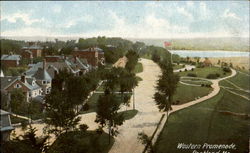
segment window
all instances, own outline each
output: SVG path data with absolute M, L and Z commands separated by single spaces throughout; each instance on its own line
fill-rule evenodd
M 35 81 L 32 81 L 32 86 L 35 86 Z
M 47 81 L 43 80 L 42 84 L 46 84 L 46 82 Z
M 32 95 L 31 91 L 30 93 L 29 91 L 29 97 L 33 96 Z
M 21 86 L 18 82 L 14 87 L 15 88 L 21 88 Z

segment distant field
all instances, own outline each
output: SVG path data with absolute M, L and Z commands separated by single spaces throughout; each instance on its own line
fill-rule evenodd
M 143 42 L 148 45 L 153 45 L 157 46 L 164 47 L 164 42 L 167 41 L 171 42 L 172 44 L 172 46 L 168 48 L 170 49 L 177 50 L 219 50 L 238 51 L 249 51 L 249 38 L 231 37 L 233 38 L 200 38 L 180 39 L 167 39 L 169 38 L 163 39 L 139 39 L 133 38 L 135 39 L 129 39 L 135 42 L 135 41 L 139 41 Z
M 182 110 L 176 112 L 171 114 L 166 124 L 157 140 L 155 145 L 155 149 L 157 153 L 183 153 L 183 150 L 177 149 L 178 143 L 183 143 L 190 144 L 188 143 L 197 144 L 209 143 L 212 144 L 229 144 L 233 143 L 237 145 L 237 150 L 231 152 L 248 153 L 249 129 L 249 117 L 248 119 L 244 117 L 230 114 L 222 113 L 218 111 L 229 111 L 237 113 L 249 113 L 250 107 L 250 102 L 240 97 L 230 93 L 222 89 L 218 95 L 208 100 L 201 103 Z

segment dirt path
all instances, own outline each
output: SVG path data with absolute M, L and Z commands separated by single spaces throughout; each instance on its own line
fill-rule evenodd
M 144 79 L 138 83 L 140 84 L 135 88 L 135 107 L 138 111 L 138 113 L 135 117 L 131 119 L 126 121 L 119 129 L 119 133 L 117 137 L 115 137 L 115 142 L 113 146 L 110 151 L 110 153 L 139 153 L 143 151 L 144 147 L 137 139 L 138 133 L 144 131 L 147 135 L 152 135 L 159 120 L 160 120 L 162 113 L 158 111 L 158 109 L 154 102 L 153 97 L 155 91 L 154 87 L 157 79 L 160 74 L 160 68 L 152 60 L 142 59 L 141 62 L 143 65 L 143 72 L 138 74 L 139 78 L 140 77 Z M 126 109 L 133 109 L 131 107 Z

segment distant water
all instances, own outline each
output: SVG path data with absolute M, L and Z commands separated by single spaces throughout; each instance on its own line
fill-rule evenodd
M 174 54 L 177 54 L 182 57 L 188 57 L 186 56 L 193 57 L 248 57 L 250 56 L 250 52 L 234 51 L 220 51 L 222 50 L 215 51 L 217 50 L 209 51 L 205 51 L 183 50 L 171 50 L 170 52 Z

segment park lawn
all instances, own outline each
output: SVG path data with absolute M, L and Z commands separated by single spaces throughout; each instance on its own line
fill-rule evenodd
M 246 90 L 249 90 L 250 88 L 250 79 L 249 81 L 250 77 L 248 75 L 240 73 L 237 73 L 236 76 L 235 76 L 232 78 L 226 79 L 228 80 L 235 84 L 236 85 Z M 237 88 L 228 82 L 229 81 L 224 80 L 219 83 L 220 85 L 232 88 Z
M 190 84 L 199 85 L 205 84 L 206 85 L 212 85 L 212 82 L 204 80 L 191 80 L 193 81 L 189 80 L 181 80 L 182 82 Z
M 228 80 L 232 82 L 238 86 L 244 89 L 249 90 L 250 88 L 250 79 L 249 81 L 250 77 L 248 75 L 240 73 L 236 73 L 238 74 L 234 77 L 229 79 Z
M 48 153 L 100 153 L 108 153 L 114 142 L 114 138 L 112 136 L 109 144 L 109 136 L 108 134 L 104 132 L 100 134 L 95 131 L 70 131 L 72 132 L 65 133 L 59 136 L 56 140 L 52 145 L 48 151 Z
M 142 63 L 138 62 L 135 67 L 135 68 L 133 72 L 135 73 L 139 73 L 143 72 L 143 67 Z
M 188 71 L 178 72 L 179 76 L 187 76 L 188 73 L 193 73 L 197 75 L 197 77 L 206 78 L 208 74 L 213 74 L 217 73 L 220 74 L 221 79 L 222 78 L 230 75 L 232 73 L 226 73 L 224 76 L 224 70 L 223 72 L 222 68 L 218 67 L 206 67 L 202 68 L 196 68 L 192 71 Z
M 246 97 L 250 98 L 250 94 L 247 92 L 241 90 L 233 89 L 227 89 L 229 90 L 236 93 Z
M 250 105 L 249 101 L 245 100 L 245 99 L 230 93 L 222 89 L 219 94 L 212 98 L 203 102 L 173 113 L 170 115 L 168 120 L 160 134 L 154 147 L 157 153 L 183 153 L 184 151 L 177 148 L 178 143 L 193 144 L 202 144 L 206 143 L 215 144 L 230 144 L 235 143 L 237 150 L 229 150 L 232 152 L 247 153 L 248 149 L 248 141 L 249 129 L 248 131 L 249 118 L 218 112 L 218 110 L 235 112 L 236 113 L 249 113 Z M 219 151 L 217 150 L 209 150 L 212 151 Z M 197 150 L 200 151 L 205 151 L 203 150 Z M 192 152 L 193 150 L 189 151 Z
M 105 94 L 103 93 L 95 93 L 87 100 L 87 104 L 89 107 L 89 109 L 85 111 L 83 110 L 82 109 L 79 113 L 81 114 L 93 112 L 96 112 L 97 108 L 97 105 L 99 96 Z M 120 99 L 120 94 L 117 94 L 117 96 L 119 104 L 122 104 L 121 97 Z M 130 96 L 133 94 L 129 93 L 128 95 Z M 126 94 L 125 92 L 124 96 Z
M 173 97 L 173 102 L 176 102 L 178 99 L 179 103 L 177 104 L 183 104 L 189 102 L 193 100 L 195 100 L 195 98 L 202 97 L 208 95 L 212 90 L 212 88 L 204 87 L 200 87 L 184 85 L 185 84 L 178 83 L 178 85 L 175 95 Z
M 183 65 L 174 65 L 173 68 L 175 70 L 177 70 L 183 68 Z

